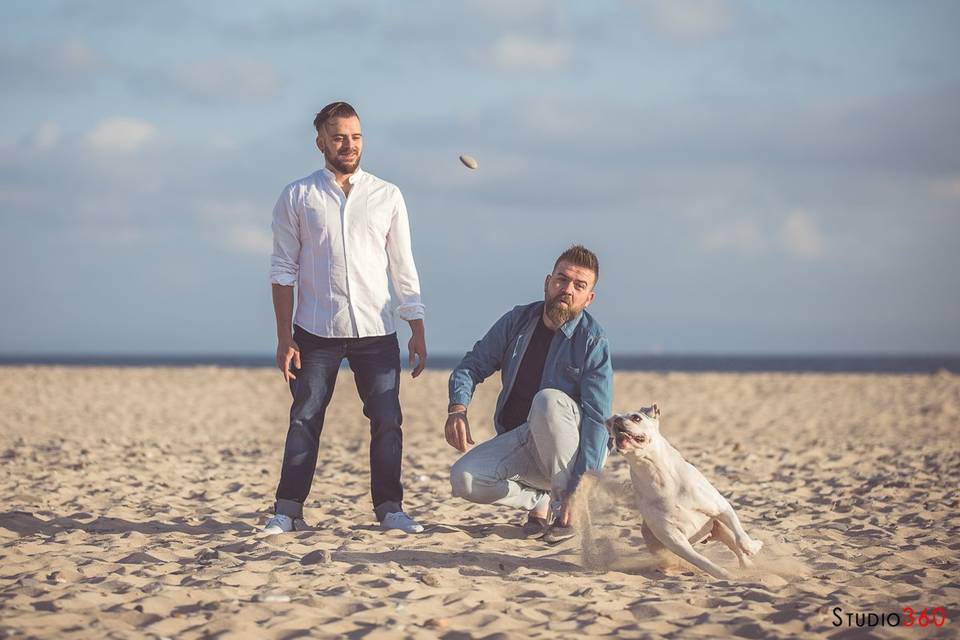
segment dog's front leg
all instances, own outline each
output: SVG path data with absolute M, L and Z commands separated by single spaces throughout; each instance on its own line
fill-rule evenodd
M 649 522 L 648 525 L 651 531 L 664 546 L 683 559 L 718 579 L 730 579 L 731 575 L 727 571 L 696 551 L 684 535 L 678 530 Z
M 712 529 L 709 540 L 713 539 L 721 542 L 727 546 L 736 556 L 742 569 L 752 566 L 752 562 L 736 542 L 734 535 L 727 526 L 726 526 L 718 519 L 714 519 Z
M 716 517 L 731 530 L 733 531 L 737 545 L 746 554 L 750 556 L 754 555 L 760 551 L 763 545 L 762 541 L 753 540 L 745 531 L 737 515 L 731 505 L 727 503 L 725 508 L 720 511 Z

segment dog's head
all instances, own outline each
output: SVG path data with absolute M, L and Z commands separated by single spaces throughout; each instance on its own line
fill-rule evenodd
M 654 405 L 637 410 L 633 412 L 611 416 L 606 422 L 606 426 L 610 435 L 614 440 L 617 453 L 626 454 L 633 452 L 641 455 L 659 435 L 659 409 L 655 403 Z

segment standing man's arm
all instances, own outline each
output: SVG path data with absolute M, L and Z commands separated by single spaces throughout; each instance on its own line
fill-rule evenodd
M 408 214 L 402 194 L 397 188 L 394 200 L 394 210 L 386 241 L 390 275 L 399 304 L 396 313 L 410 324 L 411 337 L 408 343 L 409 363 L 413 367 L 416 357 L 417 363 L 412 372 L 412 377 L 417 377 L 426 366 L 427 356 L 424 322 L 424 306 L 421 301 L 419 280 L 413 256 Z
M 272 296 L 277 326 L 277 334 L 278 344 L 276 358 L 277 365 L 283 373 L 285 381 L 297 378 L 290 370 L 290 362 L 297 369 L 301 369 L 300 352 L 299 347 L 293 339 L 292 330 L 292 323 L 294 304 L 294 287 L 272 283 Z
M 294 289 L 299 273 L 299 257 L 300 251 L 299 220 L 292 202 L 291 192 L 289 188 L 284 190 L 274 207 L 272 227 L 273 233 L 273 252 L 271 258 L 271 275 L 273 305 L 276 318 L 278 343 L 276 358 L 276 362 L 287 382 L 296 377 L 290 370 L 291 360 L 297 369 L 301 367 L 299 346 L 294 342 L 292 330 L 294 305 Z
M 581 416 L 580 439 L 577 457 L 573 462 L 569 483 L 565 494 L 559 519 L 561 526 L 568 526 L 571 508 L 571 499 L 585 471 L 598 471 L 602 468 L 606 458 L 609 434 L 605 426 L 605 419 L 612 414 L 613 384 L 613 370 L 607 338 L 600 335 L 588 355 L 585 370 L 581 378 L 580 401 Z

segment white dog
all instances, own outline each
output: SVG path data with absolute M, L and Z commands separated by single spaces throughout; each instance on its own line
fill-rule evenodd
M 611 416 L 606 422 L 607 429 L 614 440 L 617 452 L 623 454 L 629 463 L 632 482 L 643 521 L 642 535 L 650 551 L 658 555 L 665 548 L 717 578 L 729 578 L 728 572 L 695 550 L 691 543 L 713 539 L 723 541 L 737 556 L 741 567 L 750 566 L 747 556 L 755 555 L 762 548 L 762 542 L 751 539 L 745 531 L 731 505 L 694 466 L 688 463 L 674 447 L 659 433 L 659 409 L 654 405 L 632 413 Z

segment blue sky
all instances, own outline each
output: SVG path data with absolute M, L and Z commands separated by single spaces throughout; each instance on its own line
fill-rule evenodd
M 310 126 L 315 111 L 336 98 L 351 101 L 363 117 L 365 169 L 399 185 L 407 200 L 425 304 L 430 352 L 462 353 L 509 307 L 541 297 L 543 277 L 564 247 L 580 241 L 599 253 L 602 274 L 592 312 L 606 326 L 615 353 L 737 352 L 741 353 L 960 352 L 960 44 L 960 6 L 954 2 L 743 2 L 674 0 L 573 2 L 165 2 L 7 2 L 0 6 L 0 267 L 0 353 L 271 353 L 276 345 L 268 279 L 270 210 L 283 185 L 322 166 Z M 471 173 L 456 161 L 461 152 L 477 157 L 481 169 Z

